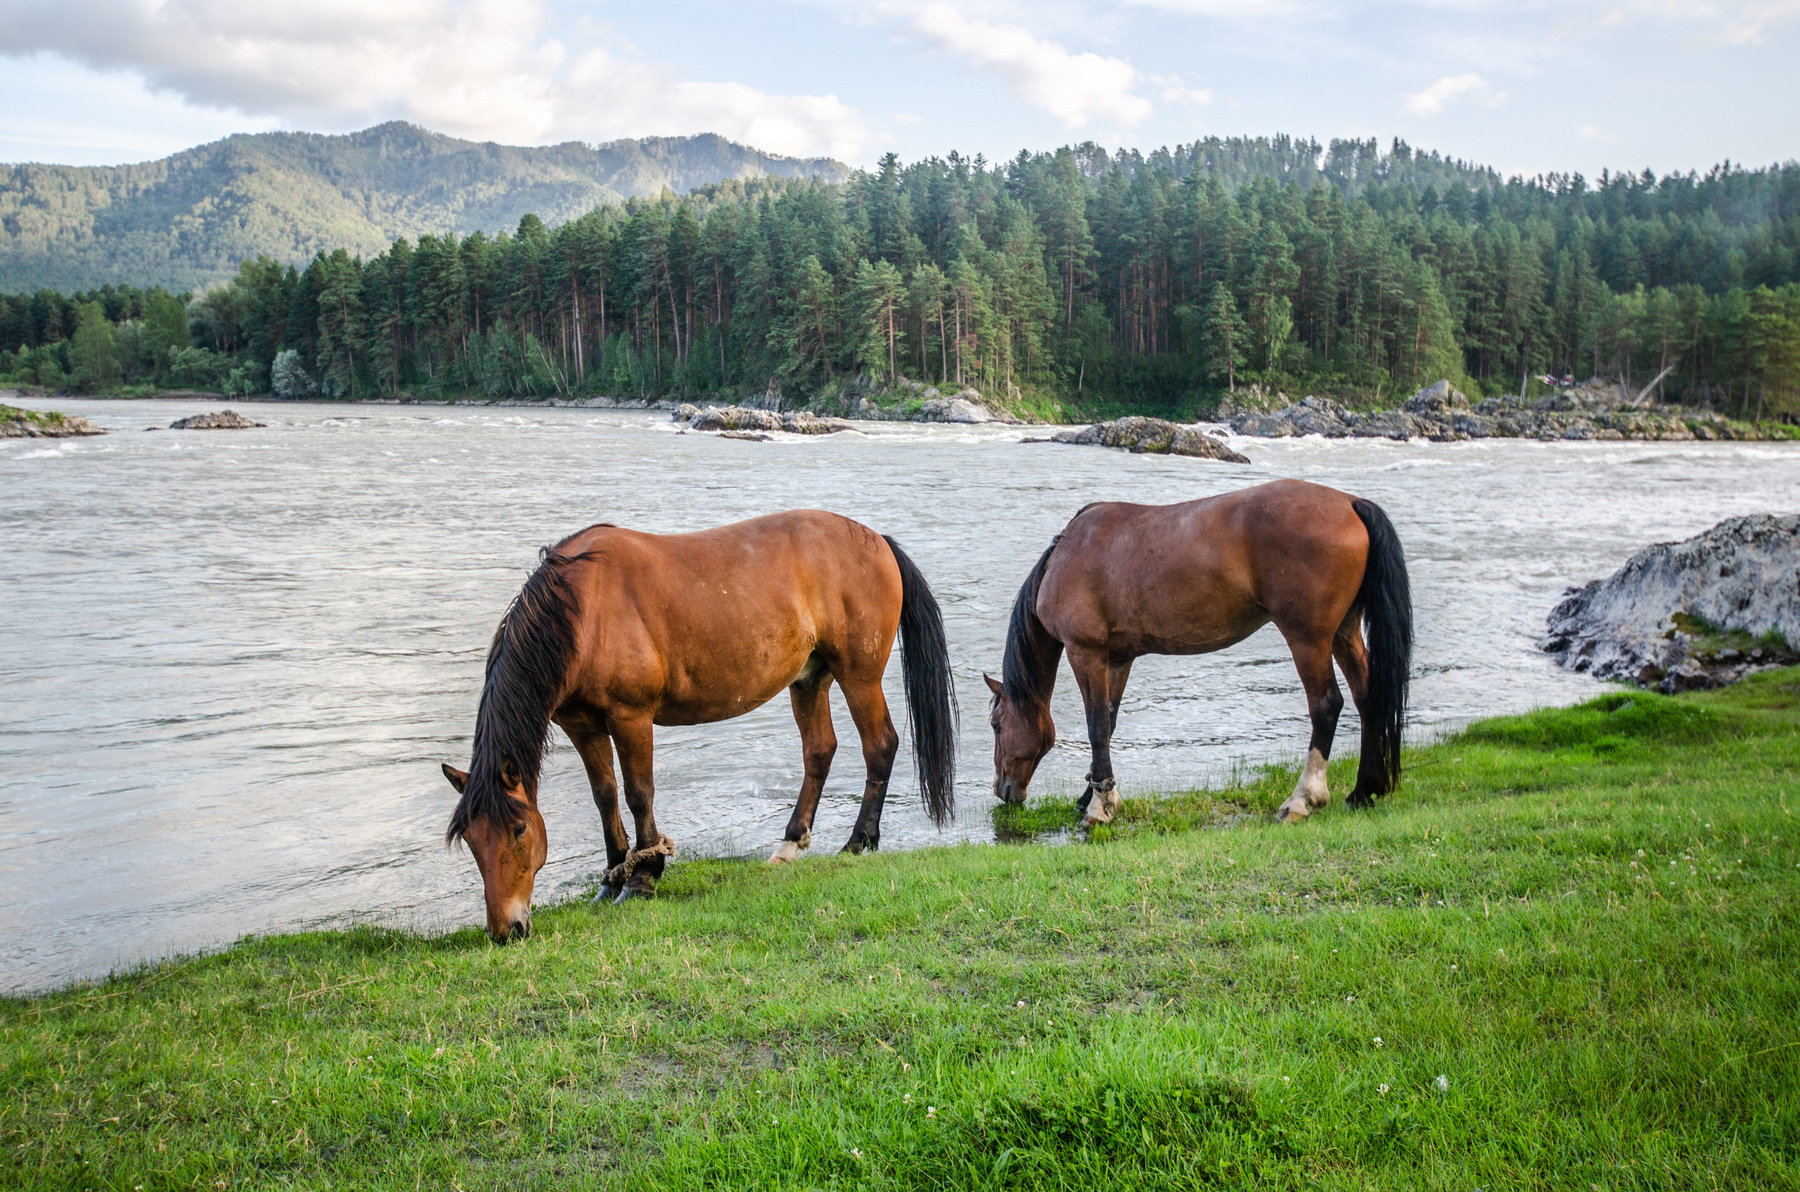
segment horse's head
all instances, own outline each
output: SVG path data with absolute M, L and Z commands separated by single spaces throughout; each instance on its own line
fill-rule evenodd
M 1028 784 L 1038 765 L 1055 743 L 1055 727 L 1047 702 L 1040 704 L 1021 703 L 1007 696 L 1003 683 L 989 676 L 983 675 L 993 695 L 990 718 L 995 737 L 995 796 L 1006 803 L 1022 803 L 1026 800 Z
M 547 857 L 547 835 L 544 823 L 516 765 L 509 758 L 501 765 L 499 800 L 472 800 L 468 793 L 470 774 L 445 764 L 441 769 L 453 787 L 464 796 L 450 827 L 450 837 L 463 839 L 474 857 L 483 880 L 486 910 L 486 928 L 493 941 L 502 944 L 529 936 L 531 929 L 530 905 L 535 876 Z

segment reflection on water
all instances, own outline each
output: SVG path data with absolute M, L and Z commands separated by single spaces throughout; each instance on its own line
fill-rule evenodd
M 1553 669 L 1533 647 L 1545 613 L 1563 586 L 1607 573 L 1642 544 L 1694 534 L 1728 514 L 1800 508 L 1800 449 L 1764 444 L 1237 442 L 1253 467 L 1017 442 L 1019 430 L 870 424 L 865 433 L 758 443 L 678 433 L 664 415 L 578 410 L 258 405 L 261 431 L 144 433 L 196 408 L 181 402 L 54 402 L 115 432 L 99 440 L 0 440 L 0 601 L 0 988 L 36 988 L 250 932 L 363 918 L 432 928 L 480 921 L 474 864 L 441 844 L 452 796 L 437 763 L 465 764 L 485 651 L 495 622 L 545 544 L 595 520 L 676 532 L 791 507 L 831 508 L 898 538 L 931 580 L 944 607 L 965 715 L 958 819 L 941 837 L 919 811 L 905 757 L 882 831 L 889 848 L 992 835 L 984 668 L 997 671 L 1007 609 L 1026 570 L 1071 514 L 1092 499 L 1174 502 L 1287 475 L 1333 484 L 1381 502 L 1404 536 L 1419 610 L 1414 732 L 1436 733 L 1480 715 L 1581 698 L 1593 684 Z M 1298 683 L 1279 638 L 1268 628 L 1226 654 L 1139 662 L 1121 712 L 1114 758 L 1128 790 L 1217 778 L 1238 758 L 1296 759 L 1308 734 Z M 688 856 L 762 854 L 777 842 L 802 773 L 797 734 L 782 699 L 734 723 L 659 731 L 657 818 Z M 603 862 L 603 843 L 578 760 L 566 744 L 549 759 L 541 798 L 552 841 L 540 901 L 584 883 Z M 1075 791 L 1086 768 L 1079 705 L 1065 668 L 1054 710 L 1066 736 L 1041 770 L 1040 789 Z M 856 749 L 843 748 L 814 833 L 823 850 L 847 838 L 862 790 Z M 1358 729 L 1348 710 L 1338 740 L 1351 749 Z M 838 729 L 848 747 L 855 733 L 839 702 Z

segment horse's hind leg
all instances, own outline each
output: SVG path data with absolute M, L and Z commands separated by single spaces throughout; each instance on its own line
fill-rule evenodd
M 864 795 L 855 826 L 842 851 L 859 854 L 866 850 L 874 851 L 879 847 L 880 825 L 887 789 L 899 743 L 878 674 L 875 678 L 840 679 L 840 686 L 860 736 L 867 775 Z
M 1290 648 L 1306 693 L 1311 724 L 1311 736 L 1306 763 L 1293 793 L 1276 812 L 1277 819 L 1294 820 L 1307 817 L 1313 810 L 1329 803 L 1330 797 L 1327 781 L 1327 764 L 1343 700 L 1333 668 L 1333 638 L 1310 637 L 1289 637 Z
M 625 860 L 629 845 L 618 804 L 618 789 L 613 769 L 611 740 L 603 733 L 591 733 L 577 730 L 568 734 L 582 760 L 589 780 L 596 806 L 600 814 L 606 843 L 609 869 L 616 867 Z M 621 890 L 603 883 L 595 901 L 616 897 Z
M 810 832 L 823 786 L 828 776 L 837 745 L 829 704 L 828 692 L 832 681 L 829 672 L 820 667 L 808 678 L 789 687 L 794 715 L 801 734 L 804 756 L 804 775 L 801 789 L 783 840 L 769 860 L 772 865 L 794 861 L 800 852 L 810 846 Z
M 1354 606 L 1340 625 L 1334 643 L 1334 655 L 1350 689 L 1351 697 L 1361 715 L 1368 691 L 1369 663 L 1361 629 L 1363 610 Z M 1385 771 L 1381 765 L 1382 748 L 1378 726 L 1371 724 L 1365 717 L 1363 721 L 1359 767 L 1356 782 L 1346 804 L 1354 809 L 1372 806 L 1374 794 L 1385 793 Z

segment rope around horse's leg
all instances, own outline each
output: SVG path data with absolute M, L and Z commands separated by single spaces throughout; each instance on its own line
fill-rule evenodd
M 657 841 L 650 846 L 630 850 L 620 864 L 605 871 L 603 878 L 604 885 L 616 889 L 623 890 L 641 863 L 653 857 L 660 856 L 672 859 L 676 856 L 676 846 L 670 837 L 659 832 Z

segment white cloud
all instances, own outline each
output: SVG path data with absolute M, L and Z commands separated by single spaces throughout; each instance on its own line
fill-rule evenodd
M 1214 92 L 1209 88 L 1189 88 L 1179 74 L 1167 76 L 1151 76 L 1151 80 L 1159 89 L 1159 97 L 1166 102 L 1175 103 L 1190 103 L 1198 105 L 1210 104 L 1214 98 Z
M 1444 76 L 1420 91 L 1405 96 L 1404 110 L 1416 116 L 1428 118 L 1442 113 L 1451 101 L 1466 98 L 1475 99 L 1491 107 L 1506 99 L 1505 92 L 1493 92 L 1485 80 L 1476 72 L 1453 76 Z
M 1716 35 L 1718 40 L 1727 44 L 1744 44 L 1761 43 L 1768 26 L 1800 15 L 1800 0 L 1769 0 L 1725 7 L 1734 14 L 1722 30 Z
M 574 53 L 547 32 L 547 15 L 536 3 L 501 0 L 326 0 L 292 7 L 226 0 L 0 0 L 0 56 L 54 53 L 101 71 L 127 71 L 191 104 L 312 127 L 343 128 L 399 117 L 452 135 L 517 143 L 711 131 L 775 152 L 856 157 L 870 132 L 858 114 L 833 96 L 771 94 L 738 83 L 688 81 L 677 67 L 617 57 L 602 47 Z
M 1022 26 L 967 18 L 947 3 L 932 3 L 919 7 L 885 4 L 876 10 L 880 15 L 903 21 L 899 32 L 907 39 L 952 56 L 1007 81 L 1009 93 L 1056 116 L 1068 129 L 1079 129 L 1095 122 L 1108 122 L 1120 127 L 1133 127 L 1151 115 L 1152 105 L 1134 91 L 1141 78 L 1130 62 L 1089 52 L 1073 53 L 1055 41 L 1038 37 Z

